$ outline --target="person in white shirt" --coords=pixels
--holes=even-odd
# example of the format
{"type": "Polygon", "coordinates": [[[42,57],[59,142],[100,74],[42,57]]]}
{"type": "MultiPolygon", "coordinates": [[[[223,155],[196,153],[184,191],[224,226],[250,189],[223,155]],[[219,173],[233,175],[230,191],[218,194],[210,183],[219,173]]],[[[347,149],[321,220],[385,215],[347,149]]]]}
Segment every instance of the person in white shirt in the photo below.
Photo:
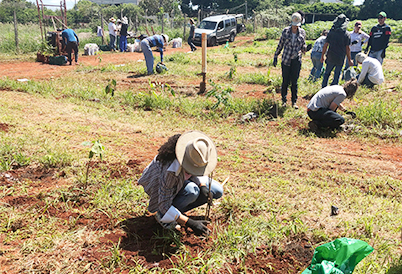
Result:
{"type": "MultiPolygon", "coordinates": [[[[351,57],[354,66],[357,66],[356,55],[362,51],[362,48],[363,44],[367,44],[370,36],[361,30],[362,26],[362,22],[361,21],[357,21],[354,26],[354,30],[350,32],[351,42],[350,48],[351,52],[351,57]]],[[[348,69],[349,65],[347,61],[345,65],[345,70],[348,69]]]]}
{"type": "Polygon", "coordinates": [[[110,40],[109,46],[111,51],[115,51],[116,49],[115,44],[116,46],[116,24],[115,26],[116,19],[113,17],[109,19],[110,23],[109,21],[108,27],[110,40]]]}
{"type": "Polygon", "coordinates": [[[360,85],[364,85],[370,88],[371,88],[375,85],[379,85],[383,83],[384,81],[384,76],[381,63],[375,58],[369,57],[366,54],[362,53],[357,53],[356,58],[357,62],[362,65],[361,73],[357,76],[358,82],[360,85]]]}

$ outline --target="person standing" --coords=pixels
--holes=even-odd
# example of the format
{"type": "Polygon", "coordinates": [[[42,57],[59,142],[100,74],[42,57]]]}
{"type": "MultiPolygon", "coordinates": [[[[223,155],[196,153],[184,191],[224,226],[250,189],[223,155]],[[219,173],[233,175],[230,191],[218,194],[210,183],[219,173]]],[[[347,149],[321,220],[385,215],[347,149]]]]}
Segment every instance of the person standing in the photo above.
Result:
{"type": "Polygon", "coordinates": [[[116,50],[120,50],[120,31],[122,26],[121,21],[122,20],[118,19],[116,21],[116,50]]]}
{"type": "Polygon", "coordinates": [[[356,113],[345,110],[347,109],[341,103],[347,98],[352,98],[356,92],[358,88],[358,84],[356,79],[352,79],[352,80],[345,82],[343,86],[337,85],[328,86],[323,88],[314,95],[307,106],[307,112],[308,116],[312,119],[308,125],[311,131],[316,131],[320,128],[328,128],[332,129],[339,128],[345,121],[343,117],[336,112],[338,108],[343,111],[347,114],[349,114],[354,118],[356,117],[356,113]]]}
{"type": "Polygon", "coordinates": [[[213,142],[208,136],[201,132],[197,131],[190,131],[183,134],[177,134],[170,137],[167,142],[158,149],[158,154],[144,170],[138,183],[144,187],[144,191],[150,196],[148,210],[164,228],[169,229],[175,228],[177,224],[189,227],[198,235],[208,235],[209,233],[205,220],[195,220],[188,217],[184,214],[192,209],[207,203],[209,198],[216,199],[220,198],[223,194],[223,186],[208,176],[215,168],[217,164],[217,153],[216,148],[213,142]]]}
{"type": "MultiPolygon", "coordinates": [[[[361,30],[362,26],[362,22],[361,21],[357,21],[354,26],[354,30],[350,32],[351,43],[350,48],[351,54],[351,58],[353,62],[353,66],[357,66],[356,55],[362,51],[362,48],[363,44],[368,43],[369,38],[370,36],[361,30]]],[[[349,64],[347,61],[345,65],[345,70],[349,68],[349,64]]]]}
{"type": "Polygon", "coordinates": [[[361,73],[357,76],[357,78],[358,84],[368,86],[366,87],[371,88],[375,85],[379,85],[383,83],[384,81],[384,76],[381,63],[376,59],[372,57],[369,57],[363,53],[359,53],[356,57],[357,62],[362,65],[361,73]]]}
{"type": "Polygon", "coordinates": [[[76,65],[78,65],[78,53],[79,39],[76,33],[71,29],[64,29],[62,32],[62,37],[63,41],[66,46],[66,50],[68,54],[68,59],[69,65],[72,65],[72,51],[74,51],[75,61],[76,65]]]}
{"type": "Polygon", "coordinates": [[[113,17],[109,19],[110,23],[109,21],[108,27],[110,40],[109,47],[111,51],[115,51],[116,49],[116,24],[115,26],[116,19],[113,17]]]}
{"type": "Polygon", "coordinates": [[[127,17],[123,17],[121,22],[120,37],[120,50],[121,52],[125,52],[127,49],[127,43],[128,25],[128,21],[127,17]]]}
{"type": "Polygon", "coordinates": [[[187,41],[190,47],[192,52],[198,49],[196,47],[193,42],[193,41],[195,34],[195,23],[193,19],[191,18],[189,19],[190,25],[190,31],[188,39],[188,41],[187,41]]]}
{"type": "Polygon", "coordinates": [[[311,80],[315,83],[321,76],[321,75],[323,64],[321,61],[321,56],[324,44],[325,44],[326,37],[328,33],[328,30],[323,30],[321,36],[316,40],[312,49],[311,58],[313,65],[313,67],[310,73],[309,80],[311,80]]]}
{"type": "Polygon", "coordinates": [[[326,87],[328,84],[329,77],[332,71],[335,67],[334,78],[331,85],[337,85],[339,81],[340,76],[346,55],[350,66],[354,65],[351,60],[350,47],[350,34],[346,30],[349,20],[344,14],[340,14],[334,21],[332,26],[326,38],[326,42],[323,47],[323,49],[320,62],[326,61],[326,67],[322,83],[322,88],[326,87]],[[327,57],[325,58],[326,53],[327,53],[327,57]]]}
{"type": "Polygon", "coordinates": [[[378,24],[371,29],[367,48],[365,49],[364,53],[368,54],[367,53],[370,47],[369,56],[375,58],[382,64],[384,59],[386,55],[386,49],[388,45],[391,34],[391,29],[389,25],[385,24],[385,21],[387,17],[386,13],[382,11],[378,15],[378,24]]]}
{"type": "Polygon", "coordinates": [[[158,47],[160,53],[161,63],[163,66],[163,58],[164,46],[168,44],[169,38],[166,34],[161,34],[163,35],[155,35],[145,38],[141,41],[141,48],[144,55],[145,61],[146,61],[147,73],[149,75],[153,74],[154,57],[152,51],[151,47],[158,47]]]}
{"type": "Polygon", "coordinates": [[[283,48],[281,68],[282,68],[282,84],[281,89],[282,105],[286,107],[287,97],[287,90],[290,83],[291,85],[291,101],[294,108],[299,109],[296,104],[297,100],[298,85],[297,83],[300,73],[302,59],[302,55],[306,50],[306,42],[305,44],[306,35],[305,30],[301,29],[302,16],[297,12],[292,14],[291,26],[284,28],[274,55],[273,66],[276,67],[278,55],[280,54],[283,48]]]}

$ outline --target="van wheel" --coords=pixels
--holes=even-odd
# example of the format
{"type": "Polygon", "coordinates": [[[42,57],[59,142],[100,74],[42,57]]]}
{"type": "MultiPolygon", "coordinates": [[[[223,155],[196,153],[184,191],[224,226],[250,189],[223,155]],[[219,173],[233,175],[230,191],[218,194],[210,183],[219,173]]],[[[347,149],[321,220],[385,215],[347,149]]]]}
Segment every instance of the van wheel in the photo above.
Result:
{"type": "Polygon", "coordinates": [[[216,37],[212,37],[210,40],[209,46],[216,46],[217,44],[216,37]]]}
{"type": "Polygon", "coordinates": [[[232,32],[230,35],[229,42],[233,42],[235,40],[235,36],[232,32]]]}

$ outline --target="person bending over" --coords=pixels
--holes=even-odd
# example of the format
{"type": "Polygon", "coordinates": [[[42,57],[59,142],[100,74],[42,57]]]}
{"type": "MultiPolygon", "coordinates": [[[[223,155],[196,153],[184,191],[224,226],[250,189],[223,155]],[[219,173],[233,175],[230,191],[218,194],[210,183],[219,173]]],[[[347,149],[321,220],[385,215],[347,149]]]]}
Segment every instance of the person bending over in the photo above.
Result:
{"type": "Polygon", "coordinates": [[[169,37],[165,34],[161,34],[163,35],[155,35],[145,38],[141,41],[141,48],[144,55],[145,61],[146,61],[147,73],[149,75],[153,74],[154,57],[151,48],[157,46],[160,52],[161,63],[163,64],[163,56],[164,48],[168,43],[169,37]]]}
{"type": "Polygon", "coordinates": [[[347,111],[345,107],[342,104],[345,98],[352,98],[356,92],[358,88],[358,84],[356,79],[352,79],[344,84],[343,86],[338,85],[328,86],[323,88],[314,95],[307,106],[307,112],[308,116],[313,120],[308,123],[310,130],[315,131],[319,128],[329,128],[333,129],[338,128],[345,122],[344,118],[336,112],[338,108],[348,114],[350,114],[354,119],[357,115],[353,112],[347,111]]]}
{"type": "Polygon", "coordinates": [[[217,153],[216,148],[213,142],[208,136],[201,132],[197,131],[190,131],[181,135],[177,134],[169,138],[168,141],[159,148],[158,154],[149,165],[145,168],[141,177],[138,181],[150,198],[148,207],[148,211],[155,214],[156,219],[164,228],[171,229],[178,225],[190,227],[196,235],[209,235],[209,230],[206,225],[206,221],[194,220],[188,217],[184,214],[192,209],[207,203],[209,195],[209,185],[211,182],[211,195],[213,199],[219,199],[223,194],[223,187],[216,181],[207,176],[215,169],[217,162],[217,153]]]}

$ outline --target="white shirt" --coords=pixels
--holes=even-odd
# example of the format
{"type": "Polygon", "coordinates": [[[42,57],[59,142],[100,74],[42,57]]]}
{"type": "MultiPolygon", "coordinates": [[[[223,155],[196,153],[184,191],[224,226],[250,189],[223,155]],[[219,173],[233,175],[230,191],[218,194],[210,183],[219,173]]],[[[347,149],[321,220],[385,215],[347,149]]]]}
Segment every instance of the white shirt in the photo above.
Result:
{"type": "Polygon", "coordinates": [[[112,22],[111,21],[108,25],[109,33],[110,34],[114,36],[116,36],[116,25],[112,22]]]}
{"type": "Polygon", "coordinates": [[[353,45],[351,44],[350,47],[351,52],[361,52],[362,50],[362,46],[361,42],[364,41],[365,45],[367,43],[370,36],[367,34],[363,32],[359,33],[357,33],[353,31],[350,32],[351,43],[354,41],[355,41],[359,42],[353,45]]]}
{"type": "Polygon", "coordinates": [[[384,82],[384,76],[381,63],[376,59],[371,57],[367,57],[363,62],[362,65],[362,69],[360,75],[358,79],[358,83],[361,84],[364,80],[366,76],[367,75],[368,75],[368,79],[374,84],[380,85],[380,84],[384,82]]]}

